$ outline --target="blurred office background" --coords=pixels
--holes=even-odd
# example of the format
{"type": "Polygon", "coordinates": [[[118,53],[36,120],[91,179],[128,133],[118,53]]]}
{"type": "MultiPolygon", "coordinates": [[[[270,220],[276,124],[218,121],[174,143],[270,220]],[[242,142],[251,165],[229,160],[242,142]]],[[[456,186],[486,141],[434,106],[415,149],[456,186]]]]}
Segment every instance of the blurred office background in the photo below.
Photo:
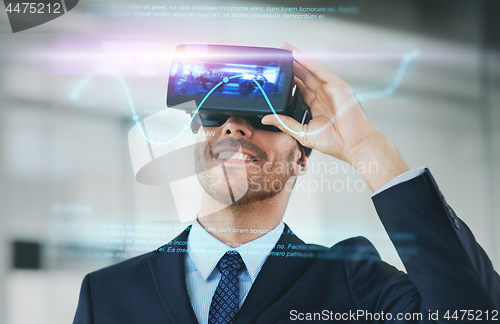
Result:
{"type": "MultiPolygon", "coordinates": [[[[200,17],[193,18],[151,17],[144,5],[186,5],[178,1],[151,1],[147,3],[119,0],[115,1],[82,1],[71,12],[43,25],[13,34],[4,10],[0,16],[0,323],[71,323],[76,308],[81,281],[85,274],[153,249],[175,237],[186,224],[180,224],[169,186],[146,186],[135,181],[128,146],[128,133],[134,124],[129,95],[137,115],[142,119],[165,108],[165,91],[173,52],[177,44],[208,43],[278,47],[287,40],[320,60],[347,82],[359,94],[373,94],[361,104],[372,122],[391,138],[411,167],[429,166],[449,204],[469,226],[498,269],[500,261],[500,115],[499,4],[495,1],[353,1],[286,1],[288,7],[334,7],[320,19],[287,19],[200,17]]],[[[293,194],[284,219],[304,241],[330,245],[354,235],[364,235],[374,243],[385,260],[404,269],[373,208],[369,190],[313,190],[315,181],[355,181],[361,178],[351,172],[326,172],[320,165],[340,163],[314,151],[311,161],[317,168],[300,180],[306,183],[293,194]]],[[[283,4],[278,1],[213,1],[193,2],[188,5],[263,7],[264,11],[283,4]]],[[[172,128],[186,124],[187,115],[171,114],[172,128]]]]}

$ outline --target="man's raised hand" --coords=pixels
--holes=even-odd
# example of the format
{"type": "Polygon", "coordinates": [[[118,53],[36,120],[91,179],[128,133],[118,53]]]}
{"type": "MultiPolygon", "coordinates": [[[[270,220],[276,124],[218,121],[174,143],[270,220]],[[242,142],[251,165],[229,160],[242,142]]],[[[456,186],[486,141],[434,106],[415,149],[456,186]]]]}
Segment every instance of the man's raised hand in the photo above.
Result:
{"type": "Polygon", "coordinates": [[[356,147],[365,139],[378,131],[367,118],[347,83],[342,80],[320,62],[313,59],[289,43],[283,43],[282,48],[292,51],[294,59],[293,70],[295,77],[295,82],[305,102],[310,107],[312,118],[307,125],[302,125],[288,116],[279,115],[279,117],[286,126],[294,132],[287,130],[274,115],[268,115],[263,118],[261,123],[276,126],[296,139],[305,146],[333,156],[350,163],[356,147]]]}
{"type": "Polygon", "coordinates": [[[361,174],[373,192],[396,176],[408,170],[408,167],[392,144],[368,119],[348,84],[341,79],[320,62],[312,58],[289,43],[283,43],[282,48],[292,51],[294,60],[293,69],[296,84],[305,102],[310,107],[312,118],[307,125],[302,125],[289,116],[278,115],[281,121],[288,127],[284,127],[274,114],[263,116],[262,123],[275,126],[296,139],[305,146],[333,156],[349,163],[357,168],[368,163],[378,163],[377,174],[361,174]]]}

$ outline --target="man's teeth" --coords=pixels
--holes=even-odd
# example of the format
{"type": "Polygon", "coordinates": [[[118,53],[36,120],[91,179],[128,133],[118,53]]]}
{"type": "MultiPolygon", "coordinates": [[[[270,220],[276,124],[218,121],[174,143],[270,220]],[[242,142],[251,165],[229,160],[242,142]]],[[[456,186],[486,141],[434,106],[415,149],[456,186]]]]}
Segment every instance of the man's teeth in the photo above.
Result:
{"type": "Polygon", "coordinates": [[[217,157],[218,159],[229,160],[249,161],[257,161],[260,159],[252,157],[245,154],[240,153],[236,152],[220,152],[217,157]]]}

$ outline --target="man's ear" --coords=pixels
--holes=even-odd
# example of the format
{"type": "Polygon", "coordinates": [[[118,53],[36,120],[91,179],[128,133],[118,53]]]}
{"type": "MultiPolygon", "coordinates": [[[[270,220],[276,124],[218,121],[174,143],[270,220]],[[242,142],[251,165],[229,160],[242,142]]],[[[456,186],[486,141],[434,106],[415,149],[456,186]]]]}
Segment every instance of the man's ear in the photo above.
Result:
{"type": "Polygon", "coordinates": [[[305,152],[304,147],[298,143],[298,149],[297,153],[294,158],[294,163],[295,167],[293,173],[296,176],[306,174],[308,169],[308,159],[305,152]]]}

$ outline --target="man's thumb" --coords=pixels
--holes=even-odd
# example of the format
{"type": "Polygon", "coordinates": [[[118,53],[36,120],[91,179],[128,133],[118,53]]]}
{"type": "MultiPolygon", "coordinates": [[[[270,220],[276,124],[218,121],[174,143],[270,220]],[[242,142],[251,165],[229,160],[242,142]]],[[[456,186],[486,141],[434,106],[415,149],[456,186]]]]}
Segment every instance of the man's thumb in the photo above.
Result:
{"type": "Polygon", "coordinates": [[[299,123],[294,119],[288,116],[282,115],[278,115],[270,114],[263,117],[261,121],[263,125],[271,125],[276,127],[280,129],[281,131],[286,133],[299,140],[300,138],[299,133],[302,132],[303,125],[299,123]]]}

